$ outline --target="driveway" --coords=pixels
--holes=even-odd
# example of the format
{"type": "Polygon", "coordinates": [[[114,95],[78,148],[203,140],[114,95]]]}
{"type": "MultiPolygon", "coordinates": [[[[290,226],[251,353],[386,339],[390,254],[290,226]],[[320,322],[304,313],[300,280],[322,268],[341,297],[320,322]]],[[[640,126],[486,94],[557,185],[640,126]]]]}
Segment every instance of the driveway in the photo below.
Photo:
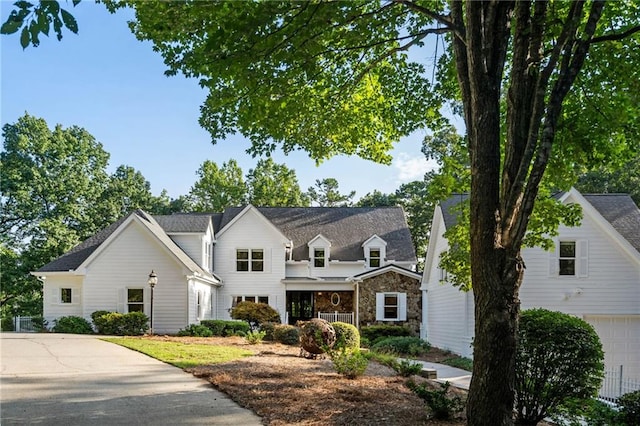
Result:
{"type": "Polygon", "coordinates": [[[93,336],[54,334],[0,333],[1,368],[0,373],[0,422],[3,426],[14,424],[68,425],[201,425],[261,425],[260,418],[239,406],[207,382],[147,356],[101,340],[93,336]]]}

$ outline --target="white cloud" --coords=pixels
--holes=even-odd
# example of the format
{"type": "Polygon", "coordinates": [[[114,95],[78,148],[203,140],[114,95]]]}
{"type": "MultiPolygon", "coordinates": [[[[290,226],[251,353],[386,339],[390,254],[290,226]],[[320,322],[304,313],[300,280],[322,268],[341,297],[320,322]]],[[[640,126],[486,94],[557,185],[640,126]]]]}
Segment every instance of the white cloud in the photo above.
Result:
{"type": "Polygon", "coordinates": [[[432,160],[427,161],[427,160],[424,156],[418,157],[413,157],[408,154],[403,152],[396,156],[392,163],[392,164],[398,171],[397,178],[399,182],[407,182],[417,180],[421,180],[426,172],[437,168],[436,162],[432,160]]]}

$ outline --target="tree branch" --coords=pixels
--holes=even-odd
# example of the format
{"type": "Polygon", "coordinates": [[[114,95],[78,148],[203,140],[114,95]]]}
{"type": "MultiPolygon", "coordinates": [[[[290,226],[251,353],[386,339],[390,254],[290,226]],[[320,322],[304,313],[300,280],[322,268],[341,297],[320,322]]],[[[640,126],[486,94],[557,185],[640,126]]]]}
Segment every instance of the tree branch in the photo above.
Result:
{"type": "Polygon", "coordinates": [[[640,25],[631,28],[621,33],[613,33],[593,38],[588,42],[591,44],[603,42],[608,41],[615,41],[623,39],[637,32],[640,32],[640,25]]]}

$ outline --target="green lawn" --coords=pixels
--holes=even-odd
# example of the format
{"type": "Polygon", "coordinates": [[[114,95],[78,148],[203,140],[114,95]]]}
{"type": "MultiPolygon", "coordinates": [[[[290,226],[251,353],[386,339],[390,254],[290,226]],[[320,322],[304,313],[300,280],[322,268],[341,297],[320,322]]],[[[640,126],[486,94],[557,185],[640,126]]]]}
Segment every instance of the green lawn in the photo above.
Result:
{"type": "Polygon", "coordinates": [[[201,365],[221,363],[231,361],[240,358],[255,355],[250,351],[230,346],[219,346],[199,344],[186,344],[178,342],[161,341],[136,338],[105,338],[101,340],[117,344],[142,353],[180,368],[187,368],[201,365]]]}

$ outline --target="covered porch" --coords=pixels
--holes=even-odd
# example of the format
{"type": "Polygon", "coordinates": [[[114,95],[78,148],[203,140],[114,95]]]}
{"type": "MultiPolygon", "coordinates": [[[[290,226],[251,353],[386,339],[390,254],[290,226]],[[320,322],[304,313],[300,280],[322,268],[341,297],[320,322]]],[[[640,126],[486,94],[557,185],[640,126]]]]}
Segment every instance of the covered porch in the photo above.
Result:
{"type": "Polygon", "coordinates": [[[313,318],[319,318],[324,319],[330,322],[343,322],[355,325],[356,321],[355,315],[356,307],[353,290],[318,291],[306,290],[286,290],[286,314],[285,323],[294,325],[299,321],[307,321],[313,318]]]}

